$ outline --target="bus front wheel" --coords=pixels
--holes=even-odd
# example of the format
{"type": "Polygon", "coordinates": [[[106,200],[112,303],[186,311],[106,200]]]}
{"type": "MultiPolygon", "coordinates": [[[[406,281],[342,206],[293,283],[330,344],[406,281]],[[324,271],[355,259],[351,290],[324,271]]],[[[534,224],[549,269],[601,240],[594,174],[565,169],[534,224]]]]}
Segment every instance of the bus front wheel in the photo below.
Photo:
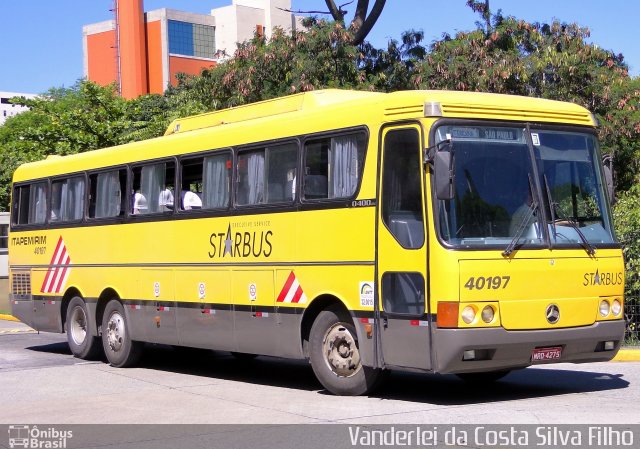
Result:
{"type": "Polygon", "coordinates": [[[96,358],[99,354],[100,348],[100,339],[93,336],[94,330],[92,326],[87,307],[83,299],[77,296],[72,298],[67,308],[66,322],[66,329],[68,344],[73,355],[78,358],[86,360],[96,358]]]}
{"type": "Polygon", "coordinates": [[[382,370],[365,367],[361,362],[356,332],[350,318],[338,309],[331,308],[321,312],[316,318],[312,326],[309,339],[310,349],[310,360],[314,373],[323,386],[329,391],[337,395],[362,395],[371,391],[377,386],[382,375],[382,370]]]}
{"type": "Polygon", "coordinates": [[[142,343],[131,340],[123,305],[118,300],[111,300],[107,305],[104,311],[102,327],[102,341],[105,354],[110,364],[115,367],[128,367],[134,365],[138,360],[142,351],[142,343]]]}

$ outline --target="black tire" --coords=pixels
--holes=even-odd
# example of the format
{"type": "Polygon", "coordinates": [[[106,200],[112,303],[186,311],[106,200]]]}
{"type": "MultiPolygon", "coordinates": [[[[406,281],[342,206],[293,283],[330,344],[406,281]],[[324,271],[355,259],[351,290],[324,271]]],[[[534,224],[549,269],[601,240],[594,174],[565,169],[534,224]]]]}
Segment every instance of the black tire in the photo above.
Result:
{"type": "Polygon", "coordinates": [[[310,362],[316,376],[323,386],[330,392],[337,395],[353,396],[367,394],[377,387],[382,379],[383,370],[363,366],[360,359],[357,337],[351,318],[339,308],[331,308],[321,312],[316,318],[311,329],[309,342],[310,348],[310,362]]]}
{"type": "Polygon", "coordinates": [[[475,384],[489,384],[497,381],[501,379],[507,375],[512,371],[509,370],[502,371],[477,372],[469,373],[459,373],[455,375],[458,377],[468,383],[475,384]]]}
{"type": "Polygon", "coordinates": [[[67,336],[68,345],[73,355],[78,358],[86,360],[97,358],[100,355],[101,347],[100,337],[94,336],[95,330],[94,325],[90,318],[86,304],[82,298],[77,296],[72,298],[68,305],[67,309],[65,325],[67,336]]]}
{"type": "Polygon", "coordinates": [[[131,340],[130,334],[123,305],[119,301],[114,299],[109,302],[104,310],[102,326],[102,341],[105,354],[111,366],[122,368],[133,366],[140,358],[142,351],[143,343],[131,340]]]}

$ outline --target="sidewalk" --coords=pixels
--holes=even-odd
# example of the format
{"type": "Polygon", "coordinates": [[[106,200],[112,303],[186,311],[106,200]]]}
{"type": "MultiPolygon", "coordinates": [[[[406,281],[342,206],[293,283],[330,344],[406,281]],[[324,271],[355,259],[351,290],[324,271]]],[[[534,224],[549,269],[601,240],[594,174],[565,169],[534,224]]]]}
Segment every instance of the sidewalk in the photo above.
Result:
{"type": "MultiPolygon", "coordinates": [[[[29,327],[20,322],[14,317],[10,315],[0,314],[0,335],[4,333],[10,333],[35,332],[29,327]]],[[[640,361],[640,346],[632,346],[630,347],[623,347],[612,361],[616,362],[635,361],[640,361]]]]}

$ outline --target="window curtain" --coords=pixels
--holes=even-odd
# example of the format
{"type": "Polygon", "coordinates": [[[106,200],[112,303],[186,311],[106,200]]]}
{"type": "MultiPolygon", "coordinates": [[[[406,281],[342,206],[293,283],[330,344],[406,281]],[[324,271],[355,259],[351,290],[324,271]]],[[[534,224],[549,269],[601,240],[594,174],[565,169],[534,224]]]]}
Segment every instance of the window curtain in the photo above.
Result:
{"type": "Polygon", "coordinates": [[[166,168],[164,163],[143,166],[141,172],[141,193],[146,199],[148,208],[146,213],[156,213],[162,211],[160,204],[160,195],[165,187],[165,180],[166,168]]]}
{"type": "Polygon", "coordinates": [[[346,197],[350,196],[355,192],[358,181],[358,153],[357,136],[344,136],[331,139],[331,151],[329,155],[329,163],[331,170],[330,174],[329,197],[334,198],[346,197]]]}
{"type": "Polygon", "coordinates": [[[83,178],[77,177],[66,181],[62,187],[61,202],[61,206],[60,210],[61,214],[60,221],[70,221],[82,219],[84,202],[84,190],[85,184],[83,178]]]}
{"type": "Polygon", "coordinates": [[[247,181],[249,190],[248,199],[248,204],[258,204],[263,201],[264,185],[264,152],[257,152],[248,155],[248,177],[247,181]]]}
{"type": "Polygon", "coordinates": [[[45,222],[47,209],[46,198],[46,184],[43,183],[32,184],[30,190],[28,222],[30,224],[41,224],[45,222]]]}
{"type": "Polygon", "coordinates": [[[101,173],[97,175],[95,218],[101,218],[118,216],[120,211],[122,191],[121,191],[118,172],[113,172],[101,173]]]}
{"type": "Polygon", "coordinates": [[[208,157],[204,158],[203,179],[203,209],[225,208],[228,204],[229,198],[229,184],[227,164],[228,155],[208,157]]]}

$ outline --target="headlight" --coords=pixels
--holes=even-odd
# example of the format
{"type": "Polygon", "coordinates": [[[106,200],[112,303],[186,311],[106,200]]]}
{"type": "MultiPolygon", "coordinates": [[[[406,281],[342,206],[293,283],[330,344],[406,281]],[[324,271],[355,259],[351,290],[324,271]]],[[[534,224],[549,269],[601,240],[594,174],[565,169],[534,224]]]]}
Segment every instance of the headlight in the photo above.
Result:
{"type": "Polygon", "coordinates": [[[610,306],[608,301],[604,300],[603,299],[600,303],[599,309],[600,315],[603,317],[607,317],[605,316],[609,315],[610,310],[610,306]]]}
{"type": "Polygon", "coordinates": [[[470,324],[474,321],[476,312],[474,308],[472,306],[468,306],[463,309],[461,316],[463,320],[466,324],[470,324]]]}
{"type": "Polygon", "coordinates": [[[614,316],[618,316],[621,312],[622,310],[622,306],[620,301],[616,299],[612,302],[611,311],[614,316]]]}
{"type": "Polygon", "coordinates": [[[481,316],[481,317],[484,322],[488,324],[492,322],[494,318],[494,311],[493,307],[489,306],[485,306],[482,311],[481,316]]]}

